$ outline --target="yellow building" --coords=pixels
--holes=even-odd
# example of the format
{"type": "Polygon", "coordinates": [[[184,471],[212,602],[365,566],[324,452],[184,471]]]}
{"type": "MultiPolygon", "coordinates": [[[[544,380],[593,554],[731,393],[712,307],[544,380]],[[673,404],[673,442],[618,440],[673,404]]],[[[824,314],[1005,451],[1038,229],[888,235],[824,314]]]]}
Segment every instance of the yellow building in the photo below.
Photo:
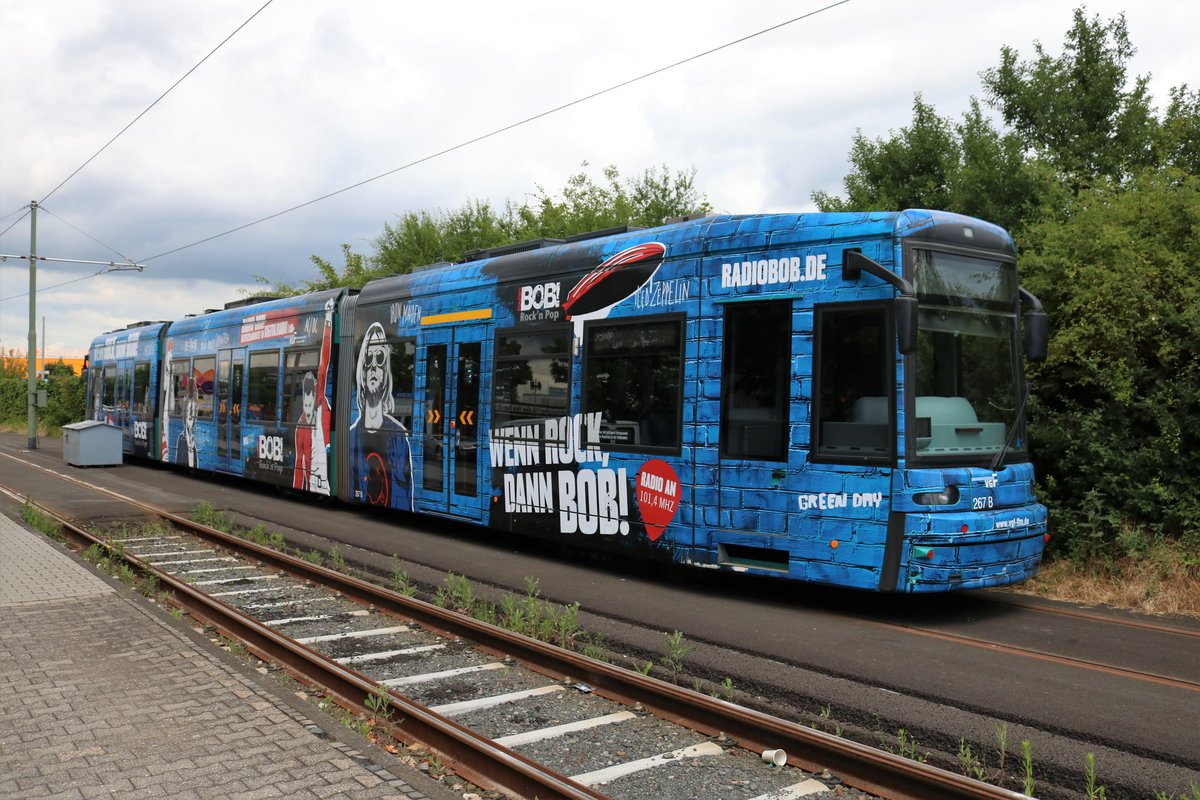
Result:
{"type": "MultiPolygon", "coordinates": [[[[43,357],[39,356],[35,364],[39,370],[61,362],[71,367],[76,376],[81,375],[85,360],[84,357],[54,356],[43,357]]],[[[0,357],[0,372],[6,375],[23,376],[27,375],[27,362],[24,356],[9,355],[0,357]]]]}

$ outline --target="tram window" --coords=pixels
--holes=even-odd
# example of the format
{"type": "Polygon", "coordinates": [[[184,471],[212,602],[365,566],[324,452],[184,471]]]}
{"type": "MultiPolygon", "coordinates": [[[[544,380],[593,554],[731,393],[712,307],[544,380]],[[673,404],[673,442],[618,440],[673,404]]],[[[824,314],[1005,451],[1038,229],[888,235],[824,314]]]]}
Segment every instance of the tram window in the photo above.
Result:
{"type": "Polygon", "coordinates": [[[394,406],[392,414],[410,432],[413,428],[414,381],[416,358],[416,341],[414,337],[391,341],[391,356],[390,365],[394,406]]]}
{"type": "Polygon", "coordinates": [[[89,373],[89,378],[91,382],[91,393],[89,399],[89,418],[94,419],[101,419],[103,388],[103,370],[98,367],[93,367],[89,373]]]}
{"type": "Polygon", "coordinates": [[[270,423],[276,421],[277,411],[277,399],[279,384],[279,351],[252,352],[249,357],[248,398],[247,418],[251,420],[259,420],[270,423]]]}
{"type": "Polygon", "coordinates": [[[816,386],[814,393],[816,400],[814,439],[816,455],[833,459],[880,460],[890,458],[893,438],[893,405],[891,388],[894,381],[894,349],[884,306],[817,307],[815,314],[816,386]]]}
{"type": "Polygon", "coordinates": [[[134,367],[133,384],[133,403],[132,407],[135,414],[145,414],[148,410],[148,394],[150,378],[150,364],[146,362],[137,362],[134,367]]]}
{"type": "Polygon", "coordinates": [[[643,450],[674,450],[680,446],[681,419],[683,318],[655,319],[636,318],[585,327],[585,370],[582,412],[602,414],[600,444],[612,449],[643,450]]]}
{"type": "Polygon", "coordinates": [[[791,302],[734,303],[726,307],[724,330],[724,355],[722,375],[721,454],[726,457],[782,461],[787,459],[789,414],[791,314],[791,302]]]}
{"type": "Polygon", "coordinates": [[[107,409],[111,409],[115,408],[116,400],[116,367],[112,365],[104,367],[103,376],[103,385],[102,408],[107,409]]]}
{"type": "Polygon", "coordinates": [[[191,359],[174,359],[170,362],[171,376],[171,407],[169,412],[171,416],[183,416],[185,410],[188,392],[188,382],[191,375],[191,359]]]}
{"type": "Polygon", "coordinates": [[[569,409],[569,393],[571,373],[571,328],[558,328],[524,332],[511,332],[499,334],[496,339],[495,378],[492,422],[494,429],[513,421],[536,420],[566,416],[569,409]]]}
{"type": "Polygon", "coordinates": [[[304,394],[314,394],[314,410],[316,406],[315,396],[319,363],[319,351],[314,349],[287,351],[284,355],[283,391],[283,424],[298,424],[306,415],[304,408],[304,394]]]}
{"type": "Polygon", "coordinates": [[[193,366],[193,377],[195,381],[196,403],[196,413],[198,419],[211,419],[213,415],[214,401],[215,357],[210,356],[194,359],[193,366]]]}

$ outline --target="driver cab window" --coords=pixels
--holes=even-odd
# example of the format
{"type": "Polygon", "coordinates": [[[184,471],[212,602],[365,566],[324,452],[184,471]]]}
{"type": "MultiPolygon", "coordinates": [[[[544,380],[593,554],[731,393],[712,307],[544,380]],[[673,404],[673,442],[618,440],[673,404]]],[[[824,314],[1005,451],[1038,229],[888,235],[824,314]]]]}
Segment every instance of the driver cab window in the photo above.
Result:
{"type": "Polygon", "coordinates": [[[894,438],[892,386],[895,372],[894,350],[886,306],[854,306],[817,307],[814,318],[817,380],[813,455],[831,460],[875,461],[890,460],[894,438]]]}

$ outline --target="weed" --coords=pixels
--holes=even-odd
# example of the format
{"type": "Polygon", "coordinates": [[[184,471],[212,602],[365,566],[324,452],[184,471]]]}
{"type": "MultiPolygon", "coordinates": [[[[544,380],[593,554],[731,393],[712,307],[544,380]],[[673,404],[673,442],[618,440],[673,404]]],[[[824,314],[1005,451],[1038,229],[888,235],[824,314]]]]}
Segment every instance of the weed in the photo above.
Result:
{"type": "Polygon", "coordinates": [[[898,751],[900,756],[922,763],[927,763],[929,753],[919,754],[916,741],[908,736],[907,731],[903,728],[898,729],[898,751]]]}
{"type": "Polygon", "coordinates": [[[21,508],[20,513],[23,520],[33,528],[48,536],[57,540],[63,540],[60,525],[44,512],[33,505],[30,500],[26,499],[21,508]]]}
{"type": "Polygon", "coordinates": [[[158,580],[153,574],[145,573],[137,583],[136,589],[139,593],[148,598],[158,594],[158,580]]]}
{"type": "Polygon", "coordinates": [[[997,743],[997,753],[999,762],[998,767],[998,774],[995,779],[997,785],[1003,786],[1005,781],[1007,746],[1007,723],[995,722],[995,728],[997,743]]]}
{"type": "Polygon", "coordinates": [[[821,706],[820,713],[820,717],[822,721],[822,729],[828,733],[830,729],[829,725],[832,721],[833,727],[833,732],[836,736],[841,737],[843,732],[842,726],[838,722],[833,722],[831,709],[830,705],[821,706]]]}
{"type": "Polygon", "coordinates": [[[93,564],[98,564],[103,558],[104,549],[99,543],[93,543],[82,551],[82,557],[89,562],[93,564]]]}
{"type": "Polygon", "coordinates": [[[584,655],[599,661],[607,663],[611,663],[611,656],[604,640],[602,636],[598,634],[585,634],[581,640],[579,647],[579,651],[584,655]]]}
{"type": "MultiPolygon", "coordinates": [[[[1179,795],[1178,800],[1200,800],[1200,785],[1193,783],[1190,786],[1190,791],[1179,795]]],[[[1155,791],[1154,800],[1176,800],[1176,795],[1173,793],[1169,794],[1164,791],[1155,791]]]]}
{"type": "Polygon", "coordinates": [[[242,535],[247,539],[257,544],[265,546],[269,545],[269,538],[264,525],[259,523],[252,528],[244,531],[242,535]]]}
{"type": "Polygon", "coordinates": [[[725,700],[733,703],[735,694],[734,681],[729,677],[725,677],[721,687],[725,700]]]}
{"type": "Polygon", "coordinates": [[[311,563],[320,566],[323,562],[323,557],[320,551],[312,548],[304,558],[311,563]]]}
{"type": "Polygon", "coordinates": [[[168,612],[171,616],[176,619],[182,619],[185,615],[186,612],[180,607],[173,607],[168,610],[168,612]]]}
{"type": "Polygon", "coordinates": [[[348,568],[346,561],[336,544],[331,546],[328,555],[330,564],[336,569],[341,572],[346,572],[348,568]]]}
{"type": "Polygon", "coordinates": [[[474,612],[475,618],[489,625],[498,625],[499,618],[496,604],[490,600],[484,599],[478,599],[474,612]]]}
{"type": "Polygon", "coordinates": [[[117,567],[116,577],[122,582],[130,586],[134,585],[138,579],[137,574],[131,566],[125,563],[121,563],[117,567]]]}
{"type": "Polygon", "coordinates": [[[1097,774],[1095,753],[1087,753],[1087,767],[1085,772],[1086,780],[1086,797],[1090,800],[1106,800],[1106,790],[1104,786],[1097,784],[1097,774]]]}
{"type": "Polygon", "coordinates": [[[654,663],[652,660],[647,660],[641,669],[636,670],[641,674],[645,676],[649,676],[652,669],[653,669],[654,663]]]}
{"type": "Polygon", "coordinates": [[[474,590],[469,579],[462,575],[457,575],[452,572],[448,572],[443,585],[437,589],[436,601],[439,606],[470,615],[474,608],[476,601],[474,590]]]}
{"type": "Polygon", "coordinates": [[[570,647],[575,637],[581,629],[578,619],[578,615],[580,608],[580,602],[574,602],[563,609],[561,613],[556,616],[554,627],[555,643],[559,646],[565,648],[570,647]]]}
{"type": "Polygon", "coordinates": [[[212,504],[207,502],[201,502],[193,509],[192,519],[200,524],[228,533],[232,531],[233,525],[224,512],[216,510],[212,504]]]}
{"type": "Polygon", "coordinates": [[[1031,741],[1026,739],[1021,742],[1022,747],[1023,781],[1023,790],[1026,795],[1032,797],[1036,785],[1033,774],[1033,763],[1031,747],[1031,741]]]}
{"type": "Polygon", "coordinates": [[[401,595],[407,597],[413,597],[416,593],[416,588],[412,583],[407,572],[402,569],[400,560],[397,555],[393,554],[392,559],[391,584],[392,590],[401,595]]]}
{"type": "Polygon", "coordinates": [[[987,771],[982,762],[974,756],[971,746],[965,742],[965,739],[960,738],[960,746],[958,754],[958,760],[959,768],[963,775],[982,781],[987,781],[987,771]]]}
{"type": "Polygon", "coordinates": [[[378,684],[364,700],[364,705],[371,714],[370,727],[381,727],[387,730],[390,726],[392,718],[391,697],[387,688],[378,684]]]}
{"type": "MultiPolygon", "coordinates": [[[[693,691],[699,694],[704,694],[704,683],[703,679],[699,678],[694,678],[693,680],[692,687],[693,691]]],[[[715,691],[713,695],[715,697],[715,691]]]]}
{"type": "Polygon", "coordinates": [[[664,634],[666,641],[666,652],[663,659],[663,663],[672,673],[672,682],[677,683],[678,672],[682,669],[684,658],[694,650],[694,646],[690,644],[684,644],[682,632],[676,630],[669,634],[664,634]]]}
{"type": "Polygon", "coordinates": [[[234,655],[242,655],[245,651],[245,645],[238,640],[230,639],[228,642],[228,648],[230,653],[234,655]]]}

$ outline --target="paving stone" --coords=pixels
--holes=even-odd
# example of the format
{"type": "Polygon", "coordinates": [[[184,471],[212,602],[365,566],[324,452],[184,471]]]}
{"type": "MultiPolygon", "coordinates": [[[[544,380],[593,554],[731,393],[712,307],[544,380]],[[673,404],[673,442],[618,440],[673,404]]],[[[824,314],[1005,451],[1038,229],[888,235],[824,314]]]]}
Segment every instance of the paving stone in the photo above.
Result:
{"type": "Polygon", "coordinates": [[[281,697],[182,632],[135,599],[127,598],[49,541],[0,514],[0,676],[0,797],[65,800],[178,798],[248,800],[271,798],[430,798],[390,771],[347,757],[347,745],[310,732],[311,722],[281,697]]]}

